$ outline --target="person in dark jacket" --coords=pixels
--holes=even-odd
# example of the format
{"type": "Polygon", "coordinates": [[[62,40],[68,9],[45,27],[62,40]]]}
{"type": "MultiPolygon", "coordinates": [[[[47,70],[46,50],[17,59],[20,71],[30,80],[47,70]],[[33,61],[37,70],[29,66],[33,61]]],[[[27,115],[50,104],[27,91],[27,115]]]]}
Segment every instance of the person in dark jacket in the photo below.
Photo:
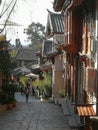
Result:
{"type": "Polygon", "coordinates": [[[28,102],[29,96],[29,91],[30,93],[29,86],[27,84],[27,88],[26,86],[25,90],[26,102],[28,102]]]}

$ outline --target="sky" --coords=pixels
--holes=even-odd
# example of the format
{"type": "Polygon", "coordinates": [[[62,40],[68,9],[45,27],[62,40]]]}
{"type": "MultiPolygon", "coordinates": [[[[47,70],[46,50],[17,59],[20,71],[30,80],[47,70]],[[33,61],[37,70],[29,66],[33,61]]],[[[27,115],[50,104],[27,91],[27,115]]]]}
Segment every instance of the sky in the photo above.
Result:
{"type": "Polygon", "coordinates": [[[54,0],[29,0],[29,2],[22,2],[22,0],[21,0],[18,5],[17,20],[23,24],[26,25],[34,21],[35,22],[39,22],[45,26],[46,25],[47,17],[47,9],[51,10],[51,11],[53,10],[53,6],[52,1],[54,0]]]}
{"type": "Polygon", "coordinates": [[[10,35],[7,35],[9,41],[9,39],[11,39],[11,43],[14,44],[15,38],[20,38],[21,42],[23,45],[27,45],[29,44],[26,39],[27,38],[26,34],[23,33],[25,28],[29,27],[27,26],[29,25],[33,22],[36,22],[34,23],[38,22],[45,26],[46,26],[47,22],[47,16],[48,14],[47,9],[53,12],[53,6],[52,2],[55,0],[18,0],[18,2],[14,10],[15,10],[14,13],[11,14],[10,20],[17,23],[18,24],[22,25],[23,26],[15,27],[8,27],[8,34],[10,35]]]}

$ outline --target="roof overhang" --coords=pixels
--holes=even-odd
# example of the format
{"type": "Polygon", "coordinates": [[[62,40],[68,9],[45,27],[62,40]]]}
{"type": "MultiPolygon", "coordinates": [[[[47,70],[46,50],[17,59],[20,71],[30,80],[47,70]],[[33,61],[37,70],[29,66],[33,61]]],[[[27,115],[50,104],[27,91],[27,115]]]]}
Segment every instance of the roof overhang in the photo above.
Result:
{"type": "Polygon", "coordinates": [[[77,106],[78,115],[81,116],[95,116],[97,114],[95,112],[92,104],[87,104],[89,105],[81,105],[77,106]]]}
{"type": "Polygon", "coordinates": [[[65,1],[66,0],[54,0],[53,9],[57,12],[61,11],[63,5],[65,1]]]}
{"type": "Polygon", "coordinates": [[[64,34],[64,15],[59,13],[55,13],[51,12],[48,10],[48,15],[46,29],[46,37],[49,38],[54,36],[54,34],[64,34]]]}
{"type": "Polygon", "coordinates": [[[41,67],[37,64],[35,65],[33,65],[31,69],[31,71],[32,73],[40,75],[40,74],[42,71],[41,67]]]}
{"type": "Polygon", "coordinates": [[[72,9],[77,7],[81,5],[84,0],[54,0],[54,4],[53,7],[56,12],[63,11],[67,9],[72,9]]]}

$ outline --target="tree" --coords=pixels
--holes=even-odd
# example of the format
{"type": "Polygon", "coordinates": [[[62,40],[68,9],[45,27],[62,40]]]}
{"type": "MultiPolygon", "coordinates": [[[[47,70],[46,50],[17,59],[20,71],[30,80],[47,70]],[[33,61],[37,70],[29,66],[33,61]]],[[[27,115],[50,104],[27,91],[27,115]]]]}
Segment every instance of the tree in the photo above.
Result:
{"type": "Polygon", "coordinates": [[[8,50],[1,50],[0,53],[0,71],[4,73],[9,72],[11,65],[11,61],[10,56],[8,50]]]}
{"type": "Polygon", "coordinates": [[[41,89],[45,91],[43,92],[47,92],[45,94],[49,97],[53,96],[52,95],[52,84],[51,80],[52,82],[51,72],[51,71],[47,73],[45,71],[44,74],[44,78],[45,79],[41,80],[41,89]]]}
{"type": "Polygon", "coordinates": [[[44,26],[38,22],[38,23],[33,22],[33,23],[30,24],[27,29],[26,33],[28,36],[28,38],[31,42],[30,46],[34,48],[32,49],[41,49],[43,41],[45,40],[45,26],[44,26]]]}

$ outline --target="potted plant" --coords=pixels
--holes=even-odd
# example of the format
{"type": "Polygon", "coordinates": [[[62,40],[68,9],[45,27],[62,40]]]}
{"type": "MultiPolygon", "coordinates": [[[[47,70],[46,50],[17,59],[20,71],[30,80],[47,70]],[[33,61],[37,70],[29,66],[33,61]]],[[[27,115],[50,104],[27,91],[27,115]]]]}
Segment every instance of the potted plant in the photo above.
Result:
{"type": "Polygon", "coordinates": [[[10,84],[7,84],[3,85],[2,90],[3,88],[3,90],[7,95],[7,106],[8,108],[6,109],[11,109],[13,105],[15,108],[16,104],[15,93],[17,90],[17,85],[13,83],[10,84]]]}
{"type": "Polygon", "coordinates": [[[13,104],[14,98],[10,96],[9,95],[7,102],[7,110],[9,110],[13,108],[13,104]]]}
{"type": "Polygon", "coordinates": [[[10,101],[13,107],[16,107],[16,102],[15,95],[15,91],[16,93],[18,89],[17,84],[11,83],[13,84],[8,85],[10,86],[10,93],[9,97],[10,97],[9,101],[10,101]]]}
{"type": "Polygon", "coordinates": [[[2,93],[0,96],[0,105],[1,103],[0,108],[0,112],[3,112],[7,110],[7,98],[6,94],[2,93]]]}
{"type": "Polygon", "coordinates": [[[66,97],[65,96],[65,90],[59,90],[59,96],[62,98],[66,97]]]}

